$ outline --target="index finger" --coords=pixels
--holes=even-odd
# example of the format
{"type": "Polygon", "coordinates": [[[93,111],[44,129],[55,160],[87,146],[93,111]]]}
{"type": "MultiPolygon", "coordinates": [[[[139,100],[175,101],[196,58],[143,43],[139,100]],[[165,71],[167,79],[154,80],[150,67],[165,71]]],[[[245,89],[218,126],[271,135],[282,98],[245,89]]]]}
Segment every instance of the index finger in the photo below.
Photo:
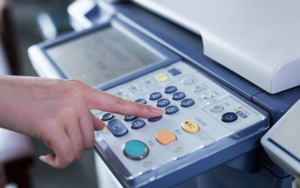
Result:
{"type": "Polygon", "coordinates": [[[148,105],[138,103],[120,98],[106,92],[102,91],[92,88],[89,87],[84,89],[84,91],[88,105],[89,109],[96,109],[104,111],[127,115],[137,116],[143,118],[151,118],[161,116],[164,112],[163,110],[155,107],[152,107],[148,105]]]}

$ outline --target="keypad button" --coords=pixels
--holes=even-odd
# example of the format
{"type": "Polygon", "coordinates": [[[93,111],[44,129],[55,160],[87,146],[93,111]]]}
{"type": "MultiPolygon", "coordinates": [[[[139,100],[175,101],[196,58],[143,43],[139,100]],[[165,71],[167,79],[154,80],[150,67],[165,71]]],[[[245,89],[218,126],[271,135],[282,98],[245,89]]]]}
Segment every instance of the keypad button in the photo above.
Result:
{"type": "Polygon", "coordinates": [[[195,133],[199,131],[199,126],[197,125],[198,124],[192,121],[188,120],[186,121],[184,121],[181,126],[184,131],[190,133],[195,133]]]}
{"type": "Polygon", "coordinates": [[[194,79],[191,77],[187,77],[189,78],[186,78],[182,80],[182,84],[186,85],[190,84],[194,82],[194,79]]]}
{"type": "Polygon", "coordinates": [[[136,100],[135,101],[135,102],[143,104],[147,104],[147,101],[144,99],[138,99],[136,100]]]}
{"type": "Polygon", "coordinates": [[[170,103],[171,102],[167,99],[159,99],[161,100],[157,101],[157,107],[165,107],[169,105],[170,103]]]}
{"type": "Polygon", "coordinates": [[[179,109],[177,106],[171,105],[173,106],[168,106],[165,110],[166,114],[171,115],[177,113],[179,109]]]}
{"type": "Polygon", "coordinates": [[[147,80],[143,80],[142,83],[144,85],[149,88],[150,87],[154,86],[155,84],[156,83],[149,79],[145,79],[147,80]]]}
{"type": "Polygon", "coordinates": [[[126,97],[127,95],[124,91],[120,89],[120,90],[117,91],[113,94],[115,95],[122,98],[126,97]]]}
{"type": "Polygon", "coordinates": [[[204,94],[203,98],[205,99],[209,99],[213,97],[214,96],[213,93],[209,92],[209,93],[204,94]]]}
{"type": "Polygon", "coordinates": [[[169,86],[165,88],[165,92],[166,94],[170,94],[176,92],[177,91],[177,87],[173,86],[169,86]]]}
{"type": "Polygon", "coordinates": [[[168,73],[169,73],[173,76],[175,76],[181,74],[181,73],[178,69],[174,68],[173,68],[169,70],[168,69],[168,73]]]}
{"type": "Polygon", "coordinates": [[[131,140],[126,143],[123,148],[123,154],[128,158],[134,160],[140,160],[146,158],[149,152],[149,150],[147,146],[143,142],[136,140],[131,140]]]}
{"type": "Polygon", "coordinates": [[[128,88],[132,93],[136,93],[141,91],[139,87],[138,86],[134,84],[134,85],[129,86],[128,88]]]}
{"type": "Polygon", "coordinates": [[[125,126],[120,120],[116,119],[109,121],[107,125],[107,126],[110,130],[114,136],[119,137],[126,135],[128,132],[127,128],[125,126]]]}
{"type": "Polygon", "coordinates": [[[184,107],[189,107],[195,104],[195,101],[192,99],[185,99],[181,102],[181,106],[184,107]]]}
{"type": "Polygon", "coordinates": [[[138,129],[143,128],[146,124],[144,120],[142,120],[138,119],[140,120],[135,120],[132,124],[131,128],[134,129],[138,129]]]}
{"type": "Polygon", "coordinates": [[[136,119],[138,117],[134,116],[125,115],[124,120],[127,121],[132,121],[136,119]]]}
{"type": "Polygon", "coordinates": [[[168,78],[165,74],[161,73],[157,75],[155,75],[155,78],[161,82],[167,81],[168,79],[168,78]]]}
{"type": "Polygon", "coordinates": [[[227,112],[229,113],[226,113],[222,115],[222,119],[220,119],[224,122],[228,123],[236,121],[238,118],[238,117],[235,113],[231,112],[227,112]]]}
{"type": "Polygon", "coordinates": [[[162,96],[162,94],[158,92],[155,92],[151,94],[150,95],[149,99],[152,100],[157,100],[161,98],[162,96]]]}
{"type": "Polygon", "coordinates": [[[170,131],[166,130],[161,130],[163,131],[158,132],[156,136],[156,140],[161,144],[163,145],[167,145],[172,142],[176,141],[177,139],[174,133],[170,131]]]}
{"type": "Polygon", "coordinates": [[[215,105],[217,106],[213,106],[210,110],[213,112],[220,112],[225,108],[221,105],[215,105]]]}
{"type": "Polygon", "coordinates": [[[112,113],[104,113],[106,114],[102,115],[101,119],[102,121],[106,121],[110,120],[114,118],[114,114],[112,113]]]}
{"type": "Polygon", "coordinates": [[[162,119],[162,116],[158,116],[160,117],[152,118],[148,119],[149,122],[156,122],[162,119]]]}
{"type": "Polygon", "coordinates": [[[194,86],[194,92],[197,93],[203,91],[205,88],[202,86],[196,85],[198,86],[194,86]]]}
{"type": "Polygon", "coordinates": [[[174,94],[173,95],[172,99],[175,100],[181,100],[185,98],[186,97],[185,93],[181,92],[178,92],[174,94]]]}

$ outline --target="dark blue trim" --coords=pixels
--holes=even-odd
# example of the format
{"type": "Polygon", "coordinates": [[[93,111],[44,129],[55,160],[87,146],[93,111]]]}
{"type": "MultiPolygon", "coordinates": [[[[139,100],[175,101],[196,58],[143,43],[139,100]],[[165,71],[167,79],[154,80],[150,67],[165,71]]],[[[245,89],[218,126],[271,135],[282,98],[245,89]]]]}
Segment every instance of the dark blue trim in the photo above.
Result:
{"type": "Polygon", "coordinates": [[[271,126],[275,124],[300,98],[300,87],[297,87],[274,95],[263,92],[253,96],[253,102],[254,102],[269,112],[270,112],[272,118],[271,119],[271,123],[270,121],[271,126]]]}
{"type": "Polygon", "coordinates": [[[268,140],[279,148],[286,153],[299,162],[300,162],[300,159],[298,158],[294,155],[288,151],[283,147],[275,141],[273,139],[269,138],[268,139],[268,140]]]}
{"type": "Polygon", "coordinates": [[[101,16],[101,11],[102,11],[99,6],[95,5],[91,10],[86,13],[85,14],[84,16],[92,22],[94,22],[98,21],[98,20],[101,16]]]}

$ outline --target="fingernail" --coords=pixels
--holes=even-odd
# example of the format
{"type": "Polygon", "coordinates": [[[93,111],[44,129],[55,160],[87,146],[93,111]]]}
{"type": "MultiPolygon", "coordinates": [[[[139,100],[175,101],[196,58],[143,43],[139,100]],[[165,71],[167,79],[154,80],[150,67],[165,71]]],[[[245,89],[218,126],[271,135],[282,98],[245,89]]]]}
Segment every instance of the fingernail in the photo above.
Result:
{"type": "Polygon", "coordinates": [[[39,158],[43,163],[46,156],[40,156],[39,158]]]}
{"type": "Polygon", "coordinates": [[[159,108],[154,107],[150,107],[150,108],[153,113],[160,114],[160,115],[164,113],[164,110],[163,110],[159,108]]]}

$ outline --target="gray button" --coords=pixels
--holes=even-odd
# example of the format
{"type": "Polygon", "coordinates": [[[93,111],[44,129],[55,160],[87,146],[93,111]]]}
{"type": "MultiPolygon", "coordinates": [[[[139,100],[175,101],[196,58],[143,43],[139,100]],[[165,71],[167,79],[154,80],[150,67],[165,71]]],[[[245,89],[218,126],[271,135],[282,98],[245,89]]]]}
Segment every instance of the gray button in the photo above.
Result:
{"type": "Polygon", "coordinates": [[[213,106],[210,110],[213,112],[220,112],[225,108],[221,105],[215,105],[217,106],[213,106]]]}
{"type": "Polygon", "coordinates": [[[203,86],[197,86],[199,85],[195,86],[194,87],[194,92],[196,93],[201,91],[205,89],[203,86]]]}
{"type": "Polygon", "coordinates": [[[204,94],[203,98],[205,99],[209,99],[213,97],[213,93],[209,92],[209,93],[204,94]]]}
{"type": "Polygon", "coordinates": [[[134,84],[134,85],[129,86],[128,88],[132,93],[136,93],[141,91],[139,87],[138,86],[134,84]]]}
{"type": "Polygon", "coordinates": [[[190,84],[194,82],[194,79],[191,77],[187,78],[186,78],[182,80],[182,84],[186,85],[190,84]]]}
{"type": "Polygon", "coordinates": [[[145,80],[142,81],[142,82],[146,87],[150,87],[156,84],[154,83],[156,82],[151,81],[153,80],[147,79],[145,80]]]}
{"type": "Polygon", "coordinates": [[[127,96],[127,95],[124,91],[120,89],[120,90],[117,91],[113,94],[119,97],[123,97],[122,98],[127,96]]]}

